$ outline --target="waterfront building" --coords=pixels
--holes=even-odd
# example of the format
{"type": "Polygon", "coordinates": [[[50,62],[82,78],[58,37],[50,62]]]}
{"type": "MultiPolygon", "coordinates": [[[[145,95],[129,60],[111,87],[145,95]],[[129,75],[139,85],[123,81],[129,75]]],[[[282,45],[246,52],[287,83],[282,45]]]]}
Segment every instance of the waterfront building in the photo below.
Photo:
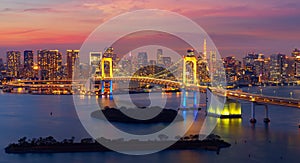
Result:
{"type": "Polygon", "coordinates": [[[68,79],[72,79],[72,77],[75,67],[79,66],[79,50],[67,50],[67,77],[68,79]]]}
{"type": "Polygon", "coordinates": [[[291,58],[289,60],[290,64],[289,65],[289,71],[290,69],[289,73],[287,73],[291,76],[295,75],[294,76],[294,77],[299,79],[300,77],[300,50],[296,48],[292,51],[291,56],[291,58]],[[294,66],[290,66],[291,63],[294,66]],[[293,70],[290,70],[291,68],[293,70]]]}
{"type": "Polygon", "coordinates": [[[148,61],[148,57],[147,52],[139,52],[137,58],[138,63],[138,67],[142,67],[146,65],[147,65],[148,61]]]}
{"type": "Polygon", "coordinates": [[[272,54],[270,58],[270,66],[269,64],[270,72],[270,80],[274,82],[283,82],[286,78],[286,70],[287,66],[286,61],[286,55],[282,54],[278,53],[280,54],[272,54]]]}
{"type": "Polygon", "coordinates": [[[295,66],[294,70],[295,68],[295,78],[298,78],[299,80],[300,76],[300,55],[298,56],[295,57],[294,68],[295,66]]]}
{"type": "Polygon", "coordinates": [[[5,69],[6,71],[4,64],[3,60],[4,59],[0,58],[0,79],[1,81],[4,77],[5,75],[6,77],[6,72],[5,69]]]}
{"type": "Polygon", "coordinates": [[[109,47],[110,48],[106,48],[104,51],[103,57],[108,58],[113,58],[114,57],[113,54],[114,56],[114,51],[113,47],[109,47]]]}
{"type": "Polygon", "coordinates": [[[204,60],[201,55],[199,57],[198,55],[197,62],[197,70],[198,74],[197,72],[198,77],[197,77],[200,83],[208,83],[210,80],[208,67],[207,60],[204,60]]]}
{"type": "Polygon", "coordinates": [[[60,73],[62,65],[62,54],[57,50],[50,50],[44,49],[46,50],[38,50],[37,55],[38,64],[39,74],[39,79],[44,80],[56,80],[61,79],[61,73],[60,73]]]}
{"type": "Polygon", "coordinates": [[[33,68],[34,64],[34,58],[33,51],[31,50],[25,50],[24,53],[24,64],[23,75],[22,73],[23,78],[33,78],[34,76],[33,68]]]}
{"type": "Polygon", "coordinates": [[[46,50],[38,50],[37,53],[37,60],[38,64],[39,78],[41,80],[46,80],[48,77],[48,72],[49,68],[47,67],[49,67],[48,62],[48,57],[49,51],[45,49],[46,50]]]}
{"type": "Polygon", "coordinates": [[[228,56],[223,59],[227,82],[231,83],[235,83],[237,81],[240,69],[241,69],[241,62],[237,60],[234,56],[228,56]]]}
{"type": "Polygon", "coordinates": [[[267,68],[265,64],[265,59],[264,54],[258,54],[258,56],[255,60],[254,58],[253,67],[253,73],[254,77],[251,79],[255,80],[253,82],[257,83],[261,83],[266,81],[268,80],[267,76],[267,72],[266,68],[267,68]]]}
{"type": "Polygon", "coordinates": [[[101,72],[100,69],[100,65],[102,56],[102,52],[90,52],[90,64],[92,71],[91,70],[92,74],[95,74],[95,76],[100,76],[101,72]]]}
{"type": "Polygon", "coordinates": [[[7,54],[7,76],[9,77],[18,78],[20,75],[21,57],[21,52],[19,51],[8,51],[7,54]]]}
{"type": "Polygon", "coordinates": [[[56,80],[61,79],[61,75],[60,71],[61,73],[62,61],[62,54],[57,50],[50,50],[49,52],[48,61],[50,65],[49,66],[49,79],[52,80],[56,80]]]}
{"type": "Polygon", "coordinates": [[[296,62],[296,58],[294,57],[286,57],[287,68],[286,69],[286,74],[287,80],[294,80],[294,79],[296,76],[296,65],[297,67],[296,62]]]}
{"type": "Polygon", "coordinates": [[[157,59],[156,63],[159,65],[163,65],[163,59],[162,61],[163,54],[163,50],[161,49],[157,49],[157,59]]]}
{"type": "Polygon", "coordinates": [[[166,65],[164,66],[168,67],[172,65],[172,62],[171,57],[162,57],[163,65],[166,65]]]}
{"type": "Polygon", "coordinates": [[[300,50],[296,48],[292,51],[291,56],[295,58],[298,56],[300,56],[300,50]]]}

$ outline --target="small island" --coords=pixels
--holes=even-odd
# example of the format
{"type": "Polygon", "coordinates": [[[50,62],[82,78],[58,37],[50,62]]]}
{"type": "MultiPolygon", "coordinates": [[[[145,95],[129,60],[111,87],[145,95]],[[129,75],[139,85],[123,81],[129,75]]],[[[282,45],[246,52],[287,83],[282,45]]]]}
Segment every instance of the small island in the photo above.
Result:
{"type": "Polygon", "coordinates": [[[91,117],[99,119],[106,120],[106,119],[111,122],[133,123],[168,123],[172,122],[183,121],[183,117],[182,116],[178,114],[178,111],[170,109],[163,109],[158,107],[142,108],[128,108],[122,107],[118,109],[114,108],[111,108],[107,106],[102,110],[97,110],[91,113],[91,117]],[[128,113],[131,115],[147,115],[155,113],[155,112],[160,113],[154,117],[150,119],[138,119],[132,118],[123,113],[128,113]]]}
{"type": "Polygon", "coordinates": [[[87,138],[83,139],[79,142],[74,142],[74,136],[70,139],[65,139],[62,141],[57,141],[51,136],[44,138],[34,138],[28,141],[26,137],[24,137],[18,140],[18,143],[9,144],[5,149],[6,154],[7,153],[21,154],[28,153],[60,153],[87,152],[101,152],[112,151],[112,150],[101,144],[98,141],[108,143],[111,145],[116,146],[120,149],[129,151],[132,150],[152,150],[156,148],[165,144],[173,144],[164,150],[185,150],[183,149],[195,150],[200,149],[216,151],[219,153],[220,149],[223,148],[229,147],[232,145],[222,140],[218,135],[210,134],[207,138],[203,140],[199,140],[199,135],[193,135],[181,137],[179,136],[174,137],[178,140],[167,140],[167,135],[159,135],[159,140],[147,140],[149,141],[131,140],[117,139],[113,140],[104,138],[102,137],[95,140],[91,138],[87,138]]]}

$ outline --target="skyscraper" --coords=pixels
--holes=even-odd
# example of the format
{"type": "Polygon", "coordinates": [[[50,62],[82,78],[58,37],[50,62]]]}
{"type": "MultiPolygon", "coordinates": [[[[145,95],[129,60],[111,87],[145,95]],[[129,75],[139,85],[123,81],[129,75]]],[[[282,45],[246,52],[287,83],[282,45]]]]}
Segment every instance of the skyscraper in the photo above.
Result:
{"type": "Polygon", "coordinates": [[[148,61],[148,57],[147,52],[139,52],[138,55],[138,59],[137,57],[138,62],[138,66],[141,67],[147,65],[148,61]]]}
{"type": "Polygon", "coordinates": [[[46,50],[38,50],[37,53],[38,71],[39,69],[39,79],[44,80],[48,79],[48,69],[49,71],[48,57],[49,51],[45,49],[46,50]]]}
{"type": "Polygon", "coordinates": [[[171,57],[162,57],[163,64],[168,67],[172,65],[172,62],[171,57]]]}
{"type": "Polygon", "coordinates": [[[224,61],[224,65],[226,76],[226,78],[227,82],[232,83],[237,81],[239,72],[241,67],[241,62],[237,60],[236,59],[234,56],[228,56],[223,59],[224,61]]]}
{"type": "Polygon", "coordinates": [[[163,50],[161,49],[157,49],[157,62],[155,62],[159,65],[162,65],[163,63],[162,56],[163,58],[163,50]]]}
{"type": "Polygon", "coordinates": [[[0,79],[3,79],[4,77],[4,73],[3,72],[5,69],[4,65],[3,60],[4,59],[0,58],[0,79]]]}
{"type": "Polygon", "coordinates": [[[90,52],[90,65],[92,68],[92,73],[95,73],[97,77],[98,74],[100,74],[100,63],[102,55],[102,53],[100,52],[90,52]]]}
{"type": "Polygon", "coordinates": [[[23,76],[26,78],[30,78],[34,77],[33,67],[34,65],[34,60],[33,51],[31,50],[28,50],[24,51],[24,67],[23,76]]]}
{"type": "Polygon", "coordinates": [[[294,64],[295,68],[295,76],[296,78],[300,78],[300,55],[298,56],[297,57],[296,55],[294,64]]]}
{"type": "Polygon", "coordinates": [[[21,62],[20,56],[21,58],[21,52],[19,51],[8,51],[7,54],[7,76],[12,77],[19,77],[20,73],[19,75],[21,62]]]}
{"type": "Polygon", "coordinates": [[[74,71],[75,67],[79,66],[79,50],[67,50],[67,75],[68,79],[72,79],[73,71],[74,71]]]}
{"type": "Polygon", "coordinates": [[[42,80],[52,80],[61,79],[61,74],[59,73],[62,66],[62,54],[57,50],[38,50],[38,54],[37,52],[38,58],[37,56],[39,71],[39,78],[42,80]]]}
{"type": "Polygon", "coordinates": [[[103,56],[103,57],[112,58],[113,58],[114,51],[113,47],[108,47],[110,48],[106,48],[104,53],[103,56]]]}
{"type": "Polygon", "coordinates": [[[257,80],[254,82],[260,82],[260,83],[267,80],[267,75],[266,70],[265,59],[264,54],[258,54],[258,58],[256,59],[254,59],[253,66],[253,75],[255,76],[255,80],[257,80]]]}
{"type": "Polygon", "coordinates": [[[300,50],[296,48],[292,51],[291,56],[297,58],[295,57],[300,56],[300,50]]]}
{"type": "Polygon", "coordinates": [[[204,39],[203,48],[203,60],[206,61],[207,59],[207,46],[206,39],[204,39]]]}
{"type": "Polygon", "coordinates": [[[61,78],[61,76],[59,72],[62,66],[62,54],[57,50],[49,50],[48,60],[49,68],[48,75],[50,80],[62,79],[61,78]]]}
{"type": "Polygon", "coordinates": [[[280,54],[281,53],[277,54],[272,54],[270,58],[270,80],[273,81],[278,82],[282,82],[286,77],[286,66],[287,68],[286,60],[286,56],[284,54],[280,54]]]}

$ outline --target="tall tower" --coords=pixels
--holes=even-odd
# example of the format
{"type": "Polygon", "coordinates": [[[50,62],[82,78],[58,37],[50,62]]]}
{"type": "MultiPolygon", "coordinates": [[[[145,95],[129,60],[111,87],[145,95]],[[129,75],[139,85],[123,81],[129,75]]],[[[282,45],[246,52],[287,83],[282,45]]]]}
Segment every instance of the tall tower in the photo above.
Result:
{"type": "Polygon", "coordinates": [[[161,49],[157,49],[157,59],[156,63],[160,65],[164,64],[163,63],[162,56],[163,58],[163,50],[161,49]]]}
{"type": "Polygon", "coordinates": [[[62,57],[61,53],[57,50],[49,50],[48,57],[48,63],[49,67],[48,74],[49,79],[52,80],[59,79],[60,77],[59,70],[61,69],[62,63],[62,57]]]}
{"type": "Polygon", "coordinates": [[[139,52],[138,55],[137,60],[138,58],[138,66],[141,67],[146,66],[148,62],[148,57],[147,52],[139,52]]]}
{"type": "Polygon", "coordinates": [[[74,64],[79,64],[79,50],[67,50],[67,77],[68,79],[72,79],[73,72],[75,68],[77,65],[74,64]]]}
{"type": "Polygon", "coordinates": [[[20,74],[19,73],[21,61],[20,59],[21,55],[20,51],[8,51],[7,54],[7,72],[9,77],[19,77],[20,74]]]}
{"type": "Polygon", "coordinates": [[[207,59],[207,44],[206,39],[204,39],[203,48],[203,60],[206,61],[207,59]]]}
{"type": "Polygon", "coordinates": [[[34,76],[33,68],[34,64],[33,51],[31,50],[25,50],[24,53],[24,77],[29,78],[30,78],[34,76]]]}
{"type": "Polygon", "coordinates": [[[100,72],[100,64],[102,56],[102,52],[90,52],[90,65],[92,69],[92,74],[95,74],[95,76],[98,76],[100,72]]]}

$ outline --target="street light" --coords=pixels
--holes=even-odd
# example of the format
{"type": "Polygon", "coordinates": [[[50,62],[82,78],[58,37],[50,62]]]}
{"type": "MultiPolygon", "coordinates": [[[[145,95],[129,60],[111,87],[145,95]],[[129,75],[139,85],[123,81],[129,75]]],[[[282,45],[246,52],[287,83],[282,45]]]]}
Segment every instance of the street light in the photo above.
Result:
{"type": "Polygon", "coordinates": [[[291,90],[290,94],[290,98],[292,98],[293,92],[291,90]]]}

